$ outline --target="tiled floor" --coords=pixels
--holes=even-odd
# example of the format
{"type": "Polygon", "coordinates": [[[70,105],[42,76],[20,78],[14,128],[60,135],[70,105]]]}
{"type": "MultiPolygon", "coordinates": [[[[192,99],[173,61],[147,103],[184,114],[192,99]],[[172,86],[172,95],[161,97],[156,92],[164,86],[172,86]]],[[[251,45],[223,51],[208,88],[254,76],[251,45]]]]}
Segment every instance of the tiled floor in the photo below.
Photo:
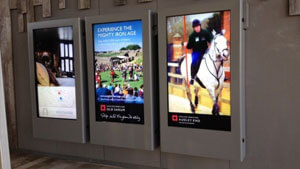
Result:
{"type": "Polygon", "coordinates": [[[12,153],[11,156],[12,164],[12,168],[15,169],[126,169],[124,168],[111,166],[92,163],[82,162],[77,161],[65,160],[57,158],[39,155],[34,154],[20,153],[12,153]]]}

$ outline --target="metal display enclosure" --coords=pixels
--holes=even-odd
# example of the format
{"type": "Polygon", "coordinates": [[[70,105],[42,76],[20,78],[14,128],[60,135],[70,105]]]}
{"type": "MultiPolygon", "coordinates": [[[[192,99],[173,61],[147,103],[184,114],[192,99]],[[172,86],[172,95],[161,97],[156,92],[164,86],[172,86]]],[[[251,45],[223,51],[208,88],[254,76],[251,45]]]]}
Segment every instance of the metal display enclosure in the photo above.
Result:
{"type": "Polygon", "coordinates": [[[158,108],[157,87],[153,84],[157,84],[156,76],[157,65],[155,51],[155,37],[152,32],[153,26],[155,25],[154,14],[150,11],[146,11],[144,12],[129,13],[110,15],[106,15],[86,18],[87,41],[87,54],[88,76],[89,101],[90,127],[90,140],[92,144],[138,149],[149,150],[154,150],[159,141],[158,133],[159,135],[158,120],[158,108]],[[131,21],[134,20],[142,20],[143,56],[144,90],[144,124],[133,124],[109,122],[96,122],[95,97],[95,85],[94,58],[93,35],[93,24],[110,23],[126,21],[131,21]]]}
{"type": "Polygon", "coordinates": [[[244,62],[244,35],[242,19],[243,21],[243,5],[242,0],[232,0],[228,1],[203,1],[195,2],[191,5],[183,6],[179,8],[165,9],[159,11],[158,29],[159,31],[159,59],[160,109],[161,148],[162,152],[214,158],[230,160],[243,160],[245,157],[245,107],[244,62]],[[172,127],[168,126],[168,90],[167,67],[167,17],[172,16],[194,14],[198,14],[217,11],[224,11],[229,9],[231,12],[231,55],[230,53],[231,68],[231,131],[224,131],[190,128],[172,127]]]}
{"type": "Polygon", "coordinates": [[[87,101],[86,88],[86,75],[85,68],[86,62],[84,57],[85,55],[84,38],[84,30],[83,21],[78,18],[69,19],[46,21],[30,23],[28,25],[29,66],[30,68],[30,80],[31,98],[32,110],[33,132],[33,136],[37,138],[45,139],[78,143],[87,143],[87,125],[86,121],[87,115],[87,109],[86,105],[87,101]],[[36,29],[50,28],[63,27],[67,26],[72,26],[73,30],[73,36],[74,48],[73,46],[74,56],[75,77],[76,107],[77,119],[73,120],[60,119],[50,118],[42,118],[38,117],[37,106],[37,96],[35,80],[36,76],[35,75],[34,47],[33,31],[36,29]]]}

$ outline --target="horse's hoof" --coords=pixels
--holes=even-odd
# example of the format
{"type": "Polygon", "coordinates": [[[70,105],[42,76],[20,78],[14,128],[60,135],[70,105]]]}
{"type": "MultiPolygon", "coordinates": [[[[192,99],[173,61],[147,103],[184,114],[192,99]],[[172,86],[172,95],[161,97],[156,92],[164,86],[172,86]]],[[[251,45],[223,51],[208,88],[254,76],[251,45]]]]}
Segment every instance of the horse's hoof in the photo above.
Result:
{"type": "Polygon", "coordinates": [[[193,103],[190,104],[192,113],[195,114],[195,107],[191,104],[193,103]]]}
{"type": "Polygon", "coordinates": [[[195,108],[193,107],[191,107],[192,113],[195,114],[195,108]]]}
{"type": "Polygon", "coordinates": [[[219,110],[220,110],[218,105],[216,104],[213,105],[212,114],[215,115],[219,115],[219,110]]]}

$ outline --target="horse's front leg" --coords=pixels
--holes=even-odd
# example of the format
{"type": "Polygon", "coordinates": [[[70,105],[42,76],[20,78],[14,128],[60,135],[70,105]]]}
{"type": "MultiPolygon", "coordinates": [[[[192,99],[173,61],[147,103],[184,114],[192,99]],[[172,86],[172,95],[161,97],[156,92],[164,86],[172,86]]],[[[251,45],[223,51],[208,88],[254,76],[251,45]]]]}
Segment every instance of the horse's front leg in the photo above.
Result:
{"type": "Polygon", "coordinates": [[[212,114],[215,115],[219,115],[220,107],[219,109],[218,101],[218,97],[215,89],[213,88],[209,88],[207,89],[209,93],[214,104],[213,103],[212,114]]]}
{"type": "Polygon", "coordinates": [[[218,98],[217,96],[213,106],[212,114],[215,115],[219,115],[220,109],[218,102],[218,98]]]}
{"type": "Polygon", "coordinates": [[[195,94],[195,99],[194,103],[196,108],[197,108],[199,101],[199,95],[198,94],[200,90],[200,87],[195,87],[195,92],[194,90],[195,94]]]}
{"type": "Polygon", "coordinates": [[[217,90],[215,92],[215,98],[216,98],[214,102],[214,105],[215,109],[213,113],[215,115],[219,115],[220,109],[220,107],[218,103],[218,99],[223,88],[223,87],[222,83],[217,90]]]}
{"type": "Polygon", "coordinates": [[[187,80],[184,80],[185,84],[185,88],[187,93],[187,97],[190,103],[191,110],[194,115],[195,111],[195,107],[192,102],[191,98],[192,96],[191,95],[190,88],[187,87],[187,83],[189,83],[185,81],[187,80]]]}

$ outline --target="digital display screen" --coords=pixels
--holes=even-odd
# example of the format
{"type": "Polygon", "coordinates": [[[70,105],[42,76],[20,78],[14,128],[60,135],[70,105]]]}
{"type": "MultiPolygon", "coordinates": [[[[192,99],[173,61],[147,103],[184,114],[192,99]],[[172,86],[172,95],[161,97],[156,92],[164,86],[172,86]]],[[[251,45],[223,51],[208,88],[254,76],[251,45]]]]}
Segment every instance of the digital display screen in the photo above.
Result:
{"type": "Polygon", "coordinates": [[[69,119],[77,119],[76,106],[75,84],[74,57],[74,52],[73,29],[70,25],[69,27],[46,28],[33,30],[34,59],[35,65],[36,86],[38,111],[38,117],[48,118],[69,119]]]}
{"type": "Polygon", "coordinates": [[[133,21],[127,21],[107,23],[101,23],[93,25],[94,62],[95,77],[96,119],[98,121],[103,121],[138,124],[144,124],[144,94],[143,53],[142,20],[135,20],[133,21]]]}
{"type": "Polygon", "coordinates": [[[178,127],[196,128],[227,131],[231,131],[231,122],[230,85],[231,81],[230,64],[231,34],[231,11],[220,11],[215,12],[167,17],[167,55],[168,87],[168,125],[178,127]]]}

